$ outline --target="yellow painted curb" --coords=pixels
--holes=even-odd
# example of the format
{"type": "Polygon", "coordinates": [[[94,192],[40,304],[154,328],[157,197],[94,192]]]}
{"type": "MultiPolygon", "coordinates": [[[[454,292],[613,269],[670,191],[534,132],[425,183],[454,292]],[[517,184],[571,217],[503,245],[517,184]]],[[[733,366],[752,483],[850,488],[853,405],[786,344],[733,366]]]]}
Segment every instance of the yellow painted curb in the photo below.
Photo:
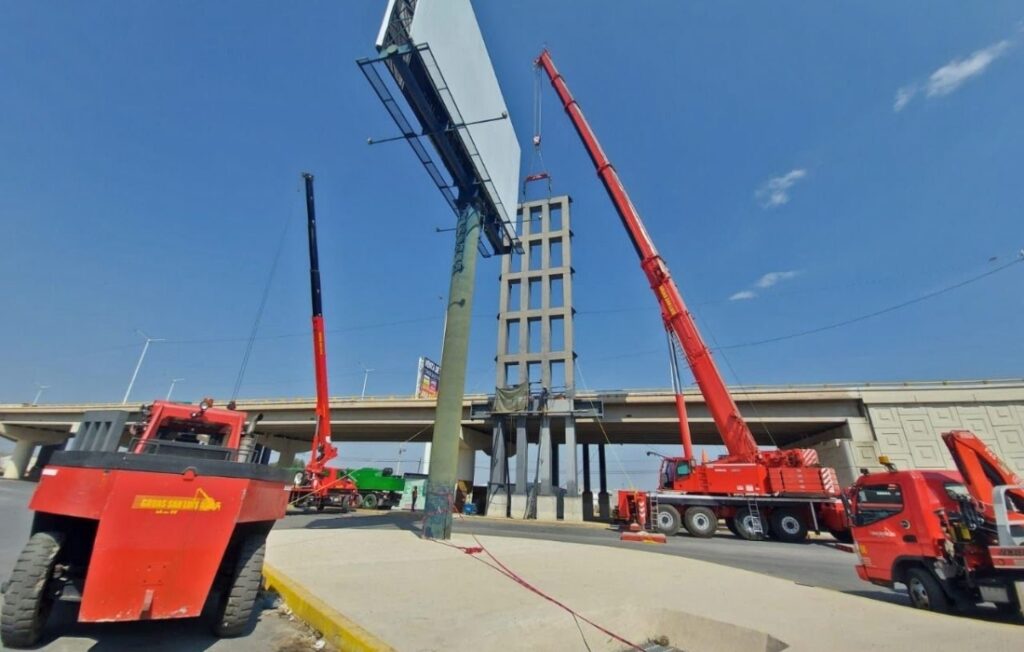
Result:
{"type": "Polygon", "coordinates": [[[362,652],[395,652],[394,648],[384,642],[318,598],[296,581],[282,573],[271,565],[265,563],[263,570],[265,586],[276,591],[296,616],[318,631],[328,643],[340,650],[362,652]]]}

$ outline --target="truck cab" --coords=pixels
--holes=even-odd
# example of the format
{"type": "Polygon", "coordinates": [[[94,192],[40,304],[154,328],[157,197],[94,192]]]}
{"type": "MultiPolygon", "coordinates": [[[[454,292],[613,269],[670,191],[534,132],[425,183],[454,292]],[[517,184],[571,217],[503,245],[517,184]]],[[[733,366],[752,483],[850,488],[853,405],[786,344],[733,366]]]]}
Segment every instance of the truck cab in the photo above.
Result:
{"type": "Polygon", "coordinates": [[[1024,599],[1024,486],[974,434],[959,431],[942,435],[962,472],[941,470],[898,470],[884,459],[888,471],[863,474],[850,489],[848,497],[855,552],[858,556],[857,573],[861,579],[882,586],[905,585],[913,607],[941,611],[989,602],[1001,612],[1020,616],[1024,599]]]}

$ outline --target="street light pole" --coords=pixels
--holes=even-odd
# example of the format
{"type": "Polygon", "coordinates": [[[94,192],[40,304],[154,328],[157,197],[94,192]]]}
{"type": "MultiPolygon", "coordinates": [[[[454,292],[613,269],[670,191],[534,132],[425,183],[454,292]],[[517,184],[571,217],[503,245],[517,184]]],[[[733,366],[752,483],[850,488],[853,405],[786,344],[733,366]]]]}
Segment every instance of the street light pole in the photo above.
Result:
{"type": "Polygon", "coordinates": [[[375,369],[363,367],[364,373],[364,379],[362,387],[361,395],[361,399],[365,397],[368,378],[369,373],[375,371],[375,369]]]}
{"type": "Polygon", "coordinates": [[[395,473],[395,476],[401,477],[401,473],[402,455],[407,449],[403,446],[398,447],[398,456],[395,473]]]}
{"type": "Polygon", "coordinates": [[[46,385],[37,384],[37,392],[33,400],[31,405],[37,405],[45,389],[50,388],[52,386],[46,385]]]}
{"type": "Polygon", "coordinates": [[[161,342],[166,340],[162,338],[151,338],[140,330],[136,329],[135,332],[145,338],[145,343],[131,378],[122,402],[122,405],[127,404],[128,399],[144,359],[149,347],[152,342],[161,342]]]}
{"type": "Polygon", "coordinates": [[[165,398],[165,400],[169,401],[174,388],[177,383],[186,380],[183,378],[172,378],[170,386],[165,398]]]}

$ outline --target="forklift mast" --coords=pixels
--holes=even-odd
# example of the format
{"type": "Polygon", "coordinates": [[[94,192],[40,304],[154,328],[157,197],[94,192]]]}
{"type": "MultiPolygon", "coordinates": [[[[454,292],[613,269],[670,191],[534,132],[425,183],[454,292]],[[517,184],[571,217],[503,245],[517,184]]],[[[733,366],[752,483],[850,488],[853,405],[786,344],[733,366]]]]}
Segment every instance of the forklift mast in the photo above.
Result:
{"type": "MultiPolygon", "coordinates": [[[[681,347],[732,461],[753,462],[759,457],[759,451],[751,432],[726,386],[666,264],[657,251],[637,211],[614,168],[606,156],[579,105],[570,92],[563,77],[555,68],[549,52],[545,48],[534,64],[544,70],[587,151],[641,262],[641,266],[658,301],[665,328],[681,347]]],[[[693,460],[691,440],[678,376],[674,374],[675,393],[685,460],[693,460]]]]}

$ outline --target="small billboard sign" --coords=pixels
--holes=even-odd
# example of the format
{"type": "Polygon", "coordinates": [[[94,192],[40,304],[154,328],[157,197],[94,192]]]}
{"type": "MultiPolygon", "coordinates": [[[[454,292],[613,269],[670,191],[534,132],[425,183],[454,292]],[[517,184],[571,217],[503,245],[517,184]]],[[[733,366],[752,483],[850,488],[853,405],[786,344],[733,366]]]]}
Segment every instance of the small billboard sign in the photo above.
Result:
{"type": "Polygon", "coordinates": [[[419,362],[416,398],[436,398],[438,394],[438,390],[440,377],[440,365],[426,357],[420,357],[419,362]]]}

